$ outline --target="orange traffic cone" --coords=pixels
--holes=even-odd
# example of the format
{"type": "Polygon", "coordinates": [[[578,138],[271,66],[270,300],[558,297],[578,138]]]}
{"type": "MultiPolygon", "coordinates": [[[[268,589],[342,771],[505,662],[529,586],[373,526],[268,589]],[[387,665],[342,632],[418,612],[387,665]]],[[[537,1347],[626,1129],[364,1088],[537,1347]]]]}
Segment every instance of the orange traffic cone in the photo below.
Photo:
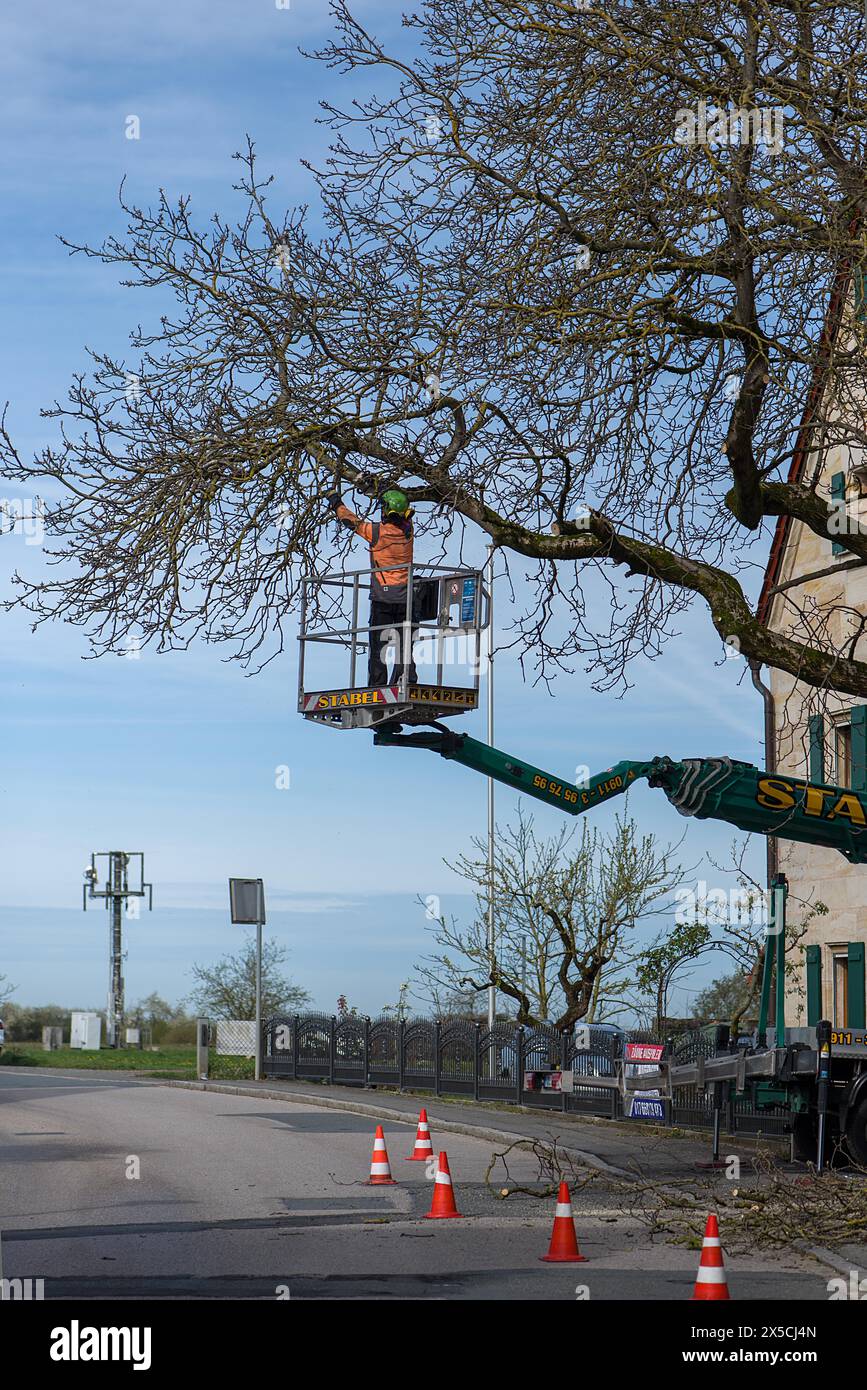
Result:
{"type": "Polygon", "coordinates": [[[717,1216],[713,1213],[708,1216],[702,1247],[700,1262],[692,1300],[707,1301],[726,1300],[730,1298],[723,1261],[717,1216]]]}
{"type": "Polygon", "coordinates": [[[370,1176],[367,1185],[395,1184],[392,1176],[382,1128],[379,1124],[376,1128],[371,1163],[370,1176]]]}
{"type": "Polygon", "coordinates": [[[578,1246],[571,1204],[569,1186],[565,1181],[561,1181],[558,1196],[552,1233],[548,1253],[539,1259],[546,1262],[586,1262],[587,1258],[581,1254],[578,1246]]]}
{"type": "Polygon", "coordinates": [[[457,1217],[461,1216],[456,1207],[453,1189],[446,1152],[439,1153],[438,1171],[436,1177],[431,1208],[424,1219],[433,1219],[457,1217]]]}
{"type": "Polygon", "coordinates": [[[413,1154],[408,1157],[406,1161],[425,1161],[432,1157],[432,1144],[426,1111],[423,1107],[420,1112],[413,1154]]]}

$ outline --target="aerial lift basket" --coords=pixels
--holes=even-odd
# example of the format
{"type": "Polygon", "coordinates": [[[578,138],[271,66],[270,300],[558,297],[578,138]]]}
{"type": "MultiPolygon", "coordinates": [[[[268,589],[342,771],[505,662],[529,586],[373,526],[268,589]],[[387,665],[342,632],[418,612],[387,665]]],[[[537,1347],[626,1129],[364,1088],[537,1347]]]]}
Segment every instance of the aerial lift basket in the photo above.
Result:
{"type": "Polygon", "coordinates": [[[373,569],[305,576],[302,582],[298,675],[298,709],[307,721],[338,730],[426,724],[476,709],[479,701],[481,631],[488,625],[489,601],[481,570],[445,566],[412,564],[409,568],[406,605],[401,623],[371,627],[367,614],[373,569]],[[390,674],[394,670],[397,652],[413,652],[419,680],[409,681],[409,662],[403,663],[403,673],[383,684],[371,685],[365,681],[370,643],[380,644],[390,674]]]}

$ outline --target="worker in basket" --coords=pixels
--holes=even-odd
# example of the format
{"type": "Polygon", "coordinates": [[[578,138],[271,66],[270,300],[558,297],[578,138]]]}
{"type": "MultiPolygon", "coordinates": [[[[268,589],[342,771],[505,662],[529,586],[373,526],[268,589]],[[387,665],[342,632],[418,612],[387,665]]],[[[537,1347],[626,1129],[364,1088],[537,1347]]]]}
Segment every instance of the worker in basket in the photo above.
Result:
{"type": "MultiPolygon", "coordinates": [[[[372,570],[370,596],[370,625],[368,659],[368,685],[374,687],[397,683],[405,671],[402,650],[407,601],[408,568],[413,558],[413,536],[412,513],[407,496],[398,488],[390,488],[381,495],[381,521],[363,521],[343,504],[339,491],[332,491],[327,498],[339,521],[368,542],[372,570]],[[396,661],[389,681],[384,656],[390,646],[395,649],[396,661]]],[[[414,634],[410,633],[408,681],[414,685],[418,678],[411,650],[414,634]]],[[[414,594],[411,617],[417,618],[417,604],[414,594]]]]}

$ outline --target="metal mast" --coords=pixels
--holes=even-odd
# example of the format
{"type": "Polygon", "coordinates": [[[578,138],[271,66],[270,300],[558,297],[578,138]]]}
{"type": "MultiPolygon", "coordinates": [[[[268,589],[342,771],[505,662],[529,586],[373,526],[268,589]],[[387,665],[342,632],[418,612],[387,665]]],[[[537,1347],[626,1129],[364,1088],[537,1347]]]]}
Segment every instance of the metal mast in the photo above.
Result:
{"type": "Polygon", "coordinates": [[[124,907],[128,905],[128,899],[149,896],[149,910],[152,910],[152,884],[144,882],[143,854],[139,852],[110,851],[92,853],[90,865],[84,870],[83,909],[87,909],[88,899],[103,898],[110,916],[109,963],[109,988],[107,1012],[107,1042],[109,1047],[118,1048],[123,1045],[124,1004],[123,953],[122,927],[124,907]]]}

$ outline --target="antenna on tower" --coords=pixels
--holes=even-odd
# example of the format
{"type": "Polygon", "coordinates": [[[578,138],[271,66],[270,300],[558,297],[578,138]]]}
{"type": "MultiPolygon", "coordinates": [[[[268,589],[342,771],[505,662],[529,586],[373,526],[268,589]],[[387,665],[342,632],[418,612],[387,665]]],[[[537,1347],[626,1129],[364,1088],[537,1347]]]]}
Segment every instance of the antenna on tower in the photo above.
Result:
{"type": "Polygon", "coordinates": [[[144,858],[142,852],[93,852],[90,863],[84,870],[83,910],[87,909],[88,899],[103,899],[110,914],[110,964],[107,1021],[108,1047],[119,1048],[123,1045],[124,997],[122,934],[123,909],[130,899],[148,898],[148,909],[152,911],[152,884],[144,882],[144,858]]]}

